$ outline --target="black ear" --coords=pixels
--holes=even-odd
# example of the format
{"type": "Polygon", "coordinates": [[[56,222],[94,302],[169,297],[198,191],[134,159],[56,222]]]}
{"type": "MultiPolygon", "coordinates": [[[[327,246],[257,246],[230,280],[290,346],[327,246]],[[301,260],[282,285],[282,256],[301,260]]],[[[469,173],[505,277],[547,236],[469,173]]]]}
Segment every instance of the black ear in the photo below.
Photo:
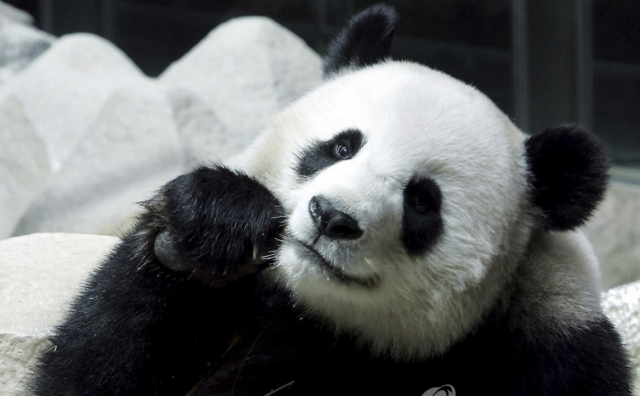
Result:
{"type": "Polygon", "coordinates": [[[347,25],[330,44],[328,48],[328,53],[324,61],[323,71],[325,77],[347,67],[360,67],[378,63],[390,55],[390,46],[395,24],[398,18],[397,12],[390,6],[379,4],[368,8],[351,18],[347,25]]]}
{"type": "Polygon", "coordinates": [[[609,165],[601,143],[595,136],[576,125],[561,125],[546,130],[535,136],[530,137],[526,142],[526,152],[531,184],[533,188],[533,202],[541,209],[544,216],[544,225],[546,229],[561,231],[570,230],[580,226],[587,220],[604,196],[608,179],[607,172],[609,165]]]}

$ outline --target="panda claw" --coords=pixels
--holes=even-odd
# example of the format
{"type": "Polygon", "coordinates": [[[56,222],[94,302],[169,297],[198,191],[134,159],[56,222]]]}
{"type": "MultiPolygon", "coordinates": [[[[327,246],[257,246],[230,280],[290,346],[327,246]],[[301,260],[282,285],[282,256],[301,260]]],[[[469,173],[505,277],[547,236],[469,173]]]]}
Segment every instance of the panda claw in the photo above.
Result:
{"type": "Polygon", "coordinates": [[[258,245],[254,245],[253,248],[253,260],[255,261],[258,255],[259,249],[258,250],[258,245]]]}

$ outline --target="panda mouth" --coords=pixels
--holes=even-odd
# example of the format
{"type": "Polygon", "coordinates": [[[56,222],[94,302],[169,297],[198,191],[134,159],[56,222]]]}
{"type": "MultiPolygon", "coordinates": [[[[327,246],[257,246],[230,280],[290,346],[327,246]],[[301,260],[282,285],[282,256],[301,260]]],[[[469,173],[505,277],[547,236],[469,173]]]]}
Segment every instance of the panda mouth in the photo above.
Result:
{"type": "Polygon", "coordinates": [[[342,283],[349,284],[356,284],[367,288],[371,288],[377,285],[380,280],[379,276],[360,277],[347,274],[345,272],[328,262],[328,260],[313,247],[301,241],[294,239],[297,244],[303,248],[307,256],[311,258],[313,262],[317,263],[321,268],[325,272],[342,283]]]}

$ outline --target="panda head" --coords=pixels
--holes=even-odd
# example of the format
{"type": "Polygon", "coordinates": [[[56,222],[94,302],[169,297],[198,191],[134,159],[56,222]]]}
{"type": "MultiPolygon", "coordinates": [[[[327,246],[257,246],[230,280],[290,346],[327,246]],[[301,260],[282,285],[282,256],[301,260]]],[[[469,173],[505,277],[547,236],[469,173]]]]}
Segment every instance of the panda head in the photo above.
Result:
{"type": "Polygon", "coordinates": [[[419,64],[389,60],[388,54],[396,13],[387,6],[375,6],[354,17],[332,45],[325,63],[325,82],[276,116],[270,126],[250,148],[244,168],[273,191],[285,208],[287,227],[270,273],[289,291],[306,313],[319,317],[339,331],[349,332],[374,351],[408,359],[440,353],[474,329],[494,307],[510,284],[534,232],[541,230],[565,231],[580,226],[602,198],[606,183],[606,161],[596,139],[576,126],[559,126],[528,139],[483,93],[449,76],[419,64]]]}

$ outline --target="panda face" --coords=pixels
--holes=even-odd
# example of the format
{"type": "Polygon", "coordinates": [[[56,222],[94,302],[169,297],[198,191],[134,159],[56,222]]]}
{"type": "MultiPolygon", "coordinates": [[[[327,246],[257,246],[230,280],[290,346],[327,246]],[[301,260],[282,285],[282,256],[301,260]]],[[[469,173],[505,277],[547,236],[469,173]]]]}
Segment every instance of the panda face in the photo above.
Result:
{"type": "Polygon", "coordinates": [[[400,62],[387,62],[335,77],[282,112],[249,150],[244,169],[272,190],[285,207],[287,228],[272,273],[310,312],[325,317],[340,330],[356,332],[375,350],[390,351],[399,356],[441,352],[475,325],[494,302],[522,254],[531,230],[522,135],[484,95],[459,81],[424,66],[400,62]]]}

